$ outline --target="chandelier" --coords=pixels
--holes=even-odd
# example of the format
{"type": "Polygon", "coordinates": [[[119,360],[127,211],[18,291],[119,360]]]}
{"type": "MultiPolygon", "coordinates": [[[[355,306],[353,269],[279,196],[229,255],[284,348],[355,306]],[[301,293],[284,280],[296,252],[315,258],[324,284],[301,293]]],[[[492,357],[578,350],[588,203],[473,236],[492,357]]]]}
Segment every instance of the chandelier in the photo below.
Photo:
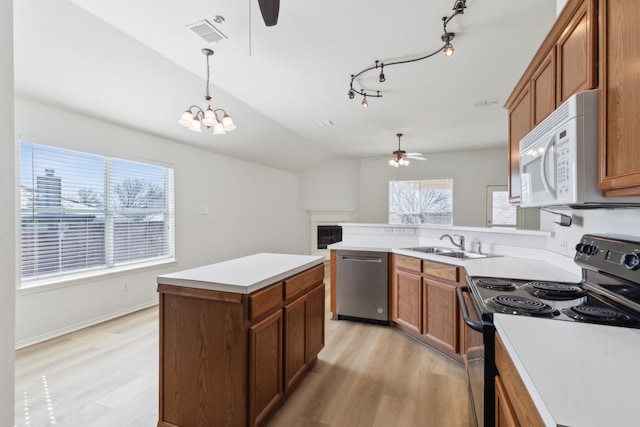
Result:
{"type": "Polygon", "coordinates": [[[200,51],[206,56],[207,69],[206,80],[206,87],[204,99],[203,108],[196,105],[190,106],[187,110],[183,112],[181,117],[177,122],[189,130],[200,133],[202,132],[202,124],[208,129],[213,127],[213,134],[223,134],[233,131],[236,127],[231,118],[224,109],[213,109],[211,106],[211,97],[209,94],[209,80],[210,76],[209,57],[213,55],[215,51],[205,48],[200,51]],[[219,118],[218,113],[222,113],[222,119],[219,118]]]}
{"type": "Polygon", "coordinates": [[[381,98],[383,95],[378,91],[367,91],[363,89],[354,88],[354,82],[359,76],[372,70],[380,70],[379,77],[379,82],[383,83],[387,80],[384,72],[384,68],[396,65],[411,63],[423,60],[431,57],[442,51],[446,57],[451,57],[454,53],[454,48],[451,42],[455,38],[455,33],[447,31],[447,24],[456,16],[460,14],[464,14],[467,0],[455,0],[453,8],[453,13],[451,16],[442,18],[443,26],[443,33],[440,40],[445,44],[435,51],[426,55],[419,57],[405,60],[386,63],[376,60],[374,65],[359,72],[351,75],[350,85],[348,93],[349,99],[354,99],[356,94],[363,96],[361,103],[362,108],[368,108],[368,98],[381,98]]]}

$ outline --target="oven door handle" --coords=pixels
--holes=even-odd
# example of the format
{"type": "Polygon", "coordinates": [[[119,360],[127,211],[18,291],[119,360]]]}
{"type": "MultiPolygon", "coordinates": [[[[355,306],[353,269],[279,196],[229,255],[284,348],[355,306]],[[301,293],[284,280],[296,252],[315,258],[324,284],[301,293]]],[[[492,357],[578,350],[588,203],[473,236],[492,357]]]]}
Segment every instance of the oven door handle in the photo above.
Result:
{"type": "Polygon", "coordinates": [[[465,324],[471,328],[482,333],[485,326],[485,322],[481,321],[482,322],[475,321],[471,319],[469,313],[463,293],[465,292],[469,293],[469,289],[468,286],[458,287],[456,289],[457,296],[462,313],[463,319],[465,324]]]}

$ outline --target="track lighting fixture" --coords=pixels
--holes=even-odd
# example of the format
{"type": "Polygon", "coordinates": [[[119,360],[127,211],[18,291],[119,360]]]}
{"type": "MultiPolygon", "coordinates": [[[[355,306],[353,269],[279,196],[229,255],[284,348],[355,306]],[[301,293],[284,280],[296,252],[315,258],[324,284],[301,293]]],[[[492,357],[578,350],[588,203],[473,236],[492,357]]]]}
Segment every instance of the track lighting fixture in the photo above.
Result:
{"type": "Polygon", "coordinates": [[[451,57],[454,53],[454,48],[451,42],[455,38],[455,33],[447,31],[447,24],[456,16],[460,14],[464,14],[467,0],[455,0],[453,8],[453,14],[448,17],[443,17],[443,32],[441,39],[444,45],[435,51],[423,56],[411,59],[386,63],[376,60],[374,65],[359,72],[351,75],[350,86],[348,93],[349,99],[353,99],[356,94],[364,96],[361,104],[363,108],[367,108],[368,104],[367,97],[382,98],[379,90],[375,95],[370,91],[354,88],[354,83],[358,77],[367,72],[380,68],[379,79],[379,83],[384,83],[386,79],[384,72],[384,67],[388,66],[404,64],[420,61],[431,57],[439,52],[443,52],[446,57],[451,57]]]}
{"type": "Polygon", "coordinates": [[[236,127],[231,118],[224,109],[212,109],[211,104],[211,97],[209,94],[209,80],[210,76],[209,67],[209,57],[215,54],[213,50],[204,48],[201,52],[207,57],[207,64],[206,87],[203,108],[195,105],[190,106],[182,115],[178,122],[189,130],[200,133],[202,132],[201,124],[203,124],[208,128],[213,128],[213,134],[223,134],[235,130],[236,127]],[[222,121],[218,116],[219,111],[222,115],[222,121]]]}

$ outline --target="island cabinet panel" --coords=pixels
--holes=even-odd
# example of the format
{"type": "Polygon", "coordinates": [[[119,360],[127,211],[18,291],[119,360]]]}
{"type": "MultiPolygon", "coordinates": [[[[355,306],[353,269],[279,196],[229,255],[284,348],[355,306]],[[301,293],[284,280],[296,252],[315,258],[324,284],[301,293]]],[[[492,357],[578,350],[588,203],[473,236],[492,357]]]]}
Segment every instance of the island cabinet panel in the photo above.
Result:
{"type": "Polygon", "coordinates": [[[282,378],[282,364],[283,356],[282,333],[283,328],[282,317],[282,311],[279,310],[264,320],[249,328],[250,343],[249,354],[249,409],[251,425],[259,426],[279,402],[283,395],[282,378]]]}
{"type": "Polygon", "coordinates": [[[249,294],[245,294],[162,284],[157,285],[160,296],[160,365],[159,416],[158,427],[197,427],[206,426],[251,427],[264,425],[274,411],[295,387],[313,364],[324,345],[324,266],[320,264],[249,294]]]}
{"type": "Polygon", "coordinates": [[[509,399],[501,379],[500,376],[495,376],[495,427],[520,427],[520,423],[518,422],[517,417],[509,399]]]}
{"type": "Polygon", "coordinates": [[[164,424],[184,427],[206,425],[247,426],[246,394],[248,354],[243,304],[161,293],[160,298],[160,387],[159,418],[164,424]]]}

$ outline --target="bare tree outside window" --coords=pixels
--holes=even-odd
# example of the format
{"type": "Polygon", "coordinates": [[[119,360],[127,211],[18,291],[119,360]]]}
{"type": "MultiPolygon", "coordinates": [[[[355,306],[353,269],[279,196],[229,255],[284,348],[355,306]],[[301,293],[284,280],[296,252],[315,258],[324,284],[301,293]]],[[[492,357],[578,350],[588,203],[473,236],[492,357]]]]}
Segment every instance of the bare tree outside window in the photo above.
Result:
{"type": "Polygon", "coordinates": [[[389,181],[389,224],[425,224],[452,225],[452,191],[453,179],[430,179],[428,180],[396,181],[389,181]]]}

